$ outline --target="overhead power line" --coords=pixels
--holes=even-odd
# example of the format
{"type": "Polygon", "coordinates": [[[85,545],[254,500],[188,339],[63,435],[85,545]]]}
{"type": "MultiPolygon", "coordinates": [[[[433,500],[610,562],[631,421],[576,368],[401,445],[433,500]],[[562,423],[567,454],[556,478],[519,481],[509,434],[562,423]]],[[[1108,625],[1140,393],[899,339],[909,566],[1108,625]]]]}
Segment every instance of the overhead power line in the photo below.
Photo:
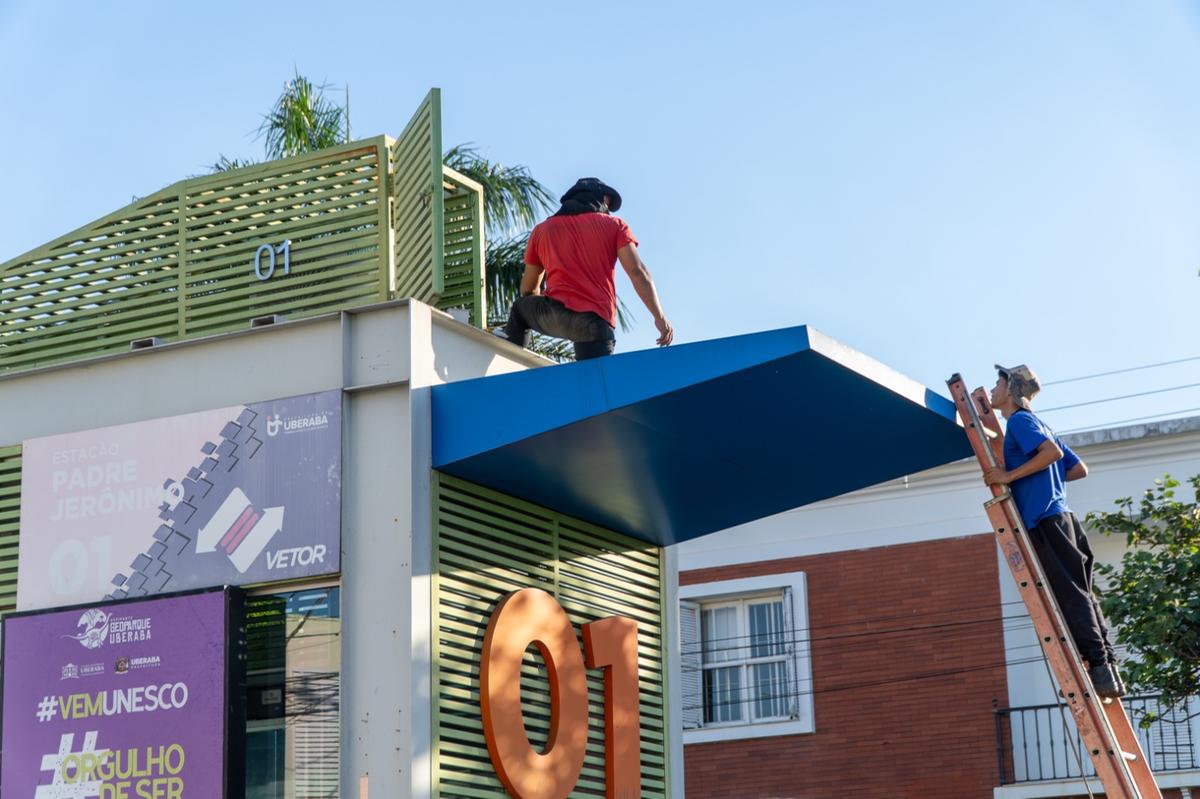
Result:
{"type": "Polygon", "coordinates": [[[1050,386],[1082,381],[1103,377],[1155,368],[1200,360],[1200,356],[1193,356],[1184,358],[1109,371],[1046,382],[1042,386],[1050,386]]]}
{"type": "MultiPolygon", "coordinates": [[[[834,693],[954,676],[969,673],[997,669],[1005,669],[1012,666],[1039,662],[1043,659],[1041,655],[1012,661],[969,664],[952,668],[905,674],[879,679],[865,679],[861,681],[817,688],[793,690],[763,699],[785,699],[813,695],[834,693]]],[[[730,697],[741,696],[752,690],[753,686],[744,686],[722,692],[730,697]]],[[[711,706],[729,706],[748,703],[746,699],[735,698],[731,700],[713,702],[711,706]]],[[[703,704],[690,704],[685,701],[681,709],[688,710],[703,710],[703,704]]]]}
{"type": "Polygon", "coordinates": [[[800,679],[794,676],[783,679],[766,679],[756,685],[743,684],[739,686],[715,690],[716,701],[704,700],[704,690],[683,697],[682,710],[699,710],[748,704],[758,701],[774,701],[893,685],[942,678],[983,671],[1007,669],[1011,667],[1045,662],[1044,656],[1040,653],[1034,656],[1023,657],[1010,660],[967,663],[947,668],[905,673],[881,678],[873,678],[864,672],[853,675],[844,683],[814,687],[812,679],[800,679]],[[756,689],[764,684],[772,687],[785,686],[790,690],[782,691],[773,691],[755,696],[756,689]],[[803,687],[800,683],[807,683],[810,687],[803,687]]]}
{"type": "MultiPolygon", "coordinates": [[[[961,623],[966,622],[965,616],[974,611],[1004,612],[1002,608],[1009,607],[1024,608],[1024,600],[1017,599],[967,606],[958,606],[947,609],[938,608],[924,609],[915,609],[904,613],[849,619],[821,624],[811,624],[802,628],[792,628],[792,632],[799,630],[809,632],[819,630],[835,630],[847,628],[859,628],[870,625],[876,625],[886,622],[904,622],[902,627],[876,627],[866,630],[854,630],[852,635],[861,635],[865,633],[878,633],[897,632],[912,629],[912,624],[925,617],[948,617],[944,621],[961,623]]],[[[705,639],[712,642],[747,640],[758,637],[755,633],[736,636],[713,637],[705,639]]],[[[999,618],[1021,620],[1029,618],[1027,613],[1019,613],[1013,616],[1003,616],[999,618]]]]}
{"type": "Polygon", "coordinates": [[[1075,403],[1038,410],[1038,413],[1044,413],[1099,404],[1126,399],[1141,397],[1199,387],[1200,383],[1190,383],[1181,385],[1130,394],[1075,403]]]}
{"type": "Polygon", "coordinates": [[[879,645],[878,638],[886,636],[908,637],[914,634],[922,634],[987,624],[998,624],[1010,632],[1033,625],[1028,616],[1002,616],[993,617],[856,632],[819,636],[812,636],[805,627],[780,630],[773,634],[762,634],[758,636],[741,636],[700,640],[690,647],[682,647],[682,653],[686,655],[706,654],[752,648],[756,646],[798,645],[803,646],[821,642],[839,641],[843,647],[850,643],[862,641],[871,645],[879,645]],[[1003,622],[1016,622],[1005,627],[1003,622]]]}
{"type": "MultiPolygon", "coordinates": [[[[711,657],[749,650],[751,646],[733,646],[713,647],[705,651],[685,649],[682,654],[700,656],[702,662],[681,665],[681,673],[705,672],[758,664],[776,659],[782,661],[792,657],[806,659],[812,657],[813,649],[805,637],[777,638],[762,645],[766,648],[776,650],[794,645],[792,651],[777,651],[753,657],[731,657],[725,660],[718,659],[702,660],[706,656],[711,657]]],[[[891,641],[882,644],[878,642],[860,640],[838,647],[837,652],[842,655],[856,652],[857,645],[892,646],[908,643],[891,641]]],[[[1003,646],[1002,651],[1007,655],[1014,655],[1019,652],[1032,649],[1040,650],[1041,644],[1037,639],[1029,643],[1003,646]]],[[[1005,633],[1022,632],[1035,629],[1030,622],[1005,629],[1005,633]]],[[[1129,646],[1117,643],[1112,647],[1119,656],[1128,656],[1129,646]]]]}

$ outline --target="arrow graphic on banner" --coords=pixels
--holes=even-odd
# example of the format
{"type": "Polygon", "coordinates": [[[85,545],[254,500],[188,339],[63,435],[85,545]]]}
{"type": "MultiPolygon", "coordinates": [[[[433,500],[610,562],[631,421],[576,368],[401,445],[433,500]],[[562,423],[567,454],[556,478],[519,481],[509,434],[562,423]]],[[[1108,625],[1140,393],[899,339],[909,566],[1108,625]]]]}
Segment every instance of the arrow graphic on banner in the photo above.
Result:
{"type": "Polygon", "coordinates": [[[214,552],[219,548],[226,553],[239,572],[244,573],[278,532],[282,530],[285,508],[281,506],[261,510],[255,507],[240,488],[234,488],[208,522],[197,534],[196,553],[214,552]]]}
{"type": "Polygon", "coordinates": [[[232,529],[247,507],[251,504],[249,500],[241,489],[235,487],[230,493],[205,526],[200,529],[197,539],[196,552],[203,553],[215,551],[217,545],[228,532],[232,529]]]}
{"type": "Polygon", "coordinates": [[[284,515],[284,507],[280,506],[266,509],[259,519],[245,536],[241,544],[229,553],[230,560],[242,574],[246,571],[275,535],[282,530],[284,515]]]}

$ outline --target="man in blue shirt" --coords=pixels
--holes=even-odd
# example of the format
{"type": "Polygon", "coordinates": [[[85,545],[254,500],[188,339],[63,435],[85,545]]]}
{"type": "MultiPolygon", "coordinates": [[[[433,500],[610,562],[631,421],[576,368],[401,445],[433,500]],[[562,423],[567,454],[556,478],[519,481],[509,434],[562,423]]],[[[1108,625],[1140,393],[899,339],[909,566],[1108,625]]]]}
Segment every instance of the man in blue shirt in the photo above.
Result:
{"type": "Polygon", "coordinates": [[[991,395],[991,405],[1005,417],[1004,464],[985,471],[985,483],[1007,485],[1014,499],[1043,570],[1082,658],[1088,662],[1088,672],[1097,695],[1108,699],[1124,695],[1105,621],[1093,590],[1092,573],[1094,557],[1080,523],[1066,503],[1064,482],[1087,477],[1087,466],[1031,409],[1030,401],[1040,390],[1040,383],[1029,366],[997,367],[999,376],[991,395]]]}

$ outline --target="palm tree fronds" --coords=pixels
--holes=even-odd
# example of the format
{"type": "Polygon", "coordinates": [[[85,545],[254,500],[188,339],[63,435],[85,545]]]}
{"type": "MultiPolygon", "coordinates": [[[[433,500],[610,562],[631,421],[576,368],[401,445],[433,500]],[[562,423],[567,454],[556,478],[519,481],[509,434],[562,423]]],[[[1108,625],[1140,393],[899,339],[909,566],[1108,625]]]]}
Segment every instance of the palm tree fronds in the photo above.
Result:
{"type": "Polygon", "coordinates": [[[534,225],[540,215],[554,207],[555,201],[548,188],[533,177],[525,165],[507,166],[489,161],[470,143],[453,146],[444,155],[444,163],[482,185],[484,189],[485,209],[489,236],[502,239],[512,237],[534,225]]]}
{"type": "Polygon", "coordinates": [[[618,294],[616,300],[616,316],[618,325],[623,333],[629,333],[632,329],[632,324],[635,318],[632,312],[618,294]]]}
{"type": "Polygon", "coordinates": [[[209,172],[213,174],[241,168],[253,165],[258,162],[251,159],[230,158],[220,153],[218,159],[209,166],[209,172]]]}
{"type": "Polygon", "coordinates": [[[561,363],[575,361],[573,345],[571,342],[546,336],[533,331],[528,349],[538,354],[561,363]]]}
{"type": "Polygon", "coordinates": [[[316,85],[296,71],[292,80],[287,82],[272,108],[264,117],[258,131],[258,137],[263,138],[268,159],[285,158],[334,146],[343,142],[343,132],[348,130],[346,109],[325,97],[325,91],[330,87],[326,84],[316,85]]]}
{"type": "Polygon", "coordinates": [[[529,236],[528,232],[510,239],[489,242],[486,250],[485,263],[489,309],[500,318],[500,325],[505,320],[512,304],[520,295],[520,286],[524,271],[524,255],[529,236]]]}

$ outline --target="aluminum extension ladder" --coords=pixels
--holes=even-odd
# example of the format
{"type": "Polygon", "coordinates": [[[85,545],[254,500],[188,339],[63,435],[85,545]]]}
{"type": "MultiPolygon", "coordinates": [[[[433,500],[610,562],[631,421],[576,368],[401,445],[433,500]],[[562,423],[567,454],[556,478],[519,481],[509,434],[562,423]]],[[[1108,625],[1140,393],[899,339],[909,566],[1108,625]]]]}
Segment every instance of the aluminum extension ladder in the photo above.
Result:
{"type": "MultiPolygon", "coordinates": [[[[992,485],[993,498],[984,504],[1004,559],[1009,565],[1049,663],[1108,799],[1163,799],[1121,700],[1102,700],[1093,694],[1084,665],[1037,559],[1013,498],[1007,487],[992,485]]],[[[1003,464],[1003,434],[986,392],[981,387],[969,394],[961,376],[955,373],[947,383],[973,450],[983,469],[1003,464]]]]}

